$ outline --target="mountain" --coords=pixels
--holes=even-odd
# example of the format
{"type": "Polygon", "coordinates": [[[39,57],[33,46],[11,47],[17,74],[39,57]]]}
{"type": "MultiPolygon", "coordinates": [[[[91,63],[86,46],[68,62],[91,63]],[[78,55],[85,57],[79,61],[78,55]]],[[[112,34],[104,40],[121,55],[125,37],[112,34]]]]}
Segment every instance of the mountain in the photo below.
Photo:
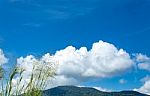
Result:
{"type": "Polygon", "coordinates": [[[112,92],[103,92],[93,88],[85,87],[68,86],[67,86],[58,86],[60,87],[56,87],[51,89],[46,90],[43,92],[43,96],[148,96],[150,95],[146,95],[135,91],[128,91],[112,92]]]}

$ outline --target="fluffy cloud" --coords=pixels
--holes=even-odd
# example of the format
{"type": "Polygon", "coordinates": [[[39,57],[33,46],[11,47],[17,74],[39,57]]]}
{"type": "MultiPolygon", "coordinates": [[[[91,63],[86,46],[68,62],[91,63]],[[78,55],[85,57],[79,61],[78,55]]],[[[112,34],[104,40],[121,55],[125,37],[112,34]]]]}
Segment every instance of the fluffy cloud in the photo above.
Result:
{"type": "Polygon", "coordinates": [[[8,62],[8,60],[5,56],[2,50],[0,48],[0,66],[8,62]]]}
{"type": "Polygon", "coordinates": [[[92,49],[88,51],[87,51],[86,47],[83,47],[78,50],[71,46],[70,46],[63,50],[57,51],[55,55],[54,54],[54,58],[59,61],[60,66],[58,70],[58,72],[60,75],[64,75],[68,77],[72,76],[83,77],[107,77],[111,76],[116,75],[120,72],[121,72],[131,67],[133,63],[133,62],[130,58],[129,54],[127,53],[122,49],[118,50],[114,45],[101,41],[98,42],[93,44],[92,49]]]}
{"type": "Polygon", "coordinates": [[[133,90],[136,91],[150,95],[150,78],[148,77],[146,77],[143,79],[144,81],[143,87],[142,85],[140,88],[136,89],[133,90]]]}
{"type": "MultiPolygon", "coordinates": [[[[150,57],[147,56],[142,54],[137,54],[135,55],[136,59],[137,60],[135,60],[139,69],[150,71],[150,57]]],[[[150,96],[150,76],[147,76],[140,80],[142,83],[144,83],[140,88],[136,89],[134,89],[134,91],[138,91],[142,93],[149,94],[150,96]]]]}
{"type": "Polygon", "coordinates": [[[40,62],[41,60],[45,62],[57,62],[58,68],[56,74],[57,72],[57,76],[54,77],[56,78],[51,79],[49,84],[48,87],[52,87],[60,85],[78,85],[83,82],[88,80],[91,78],[104,78],[113,76],[118,75],[128,69],[132,67],[134,63],[130,56],[127,52],[122,49],[118,49],[112,44],[106,42],[100,41],[95,43],[94,43],[91,50],[88,51],[86,47],[82,47],[79,49],[74,48],[76,47],[69,46],[66,48],[62,50],[56,52],[54,55],[46,54],[42,57],[40,59],[36,59],[35,57],[31,55],[24,58],[22,57],[17,59],[17,65],[18,65],[26,70],[25,71],[23,74],[25,80],[29,79],[30,74],[31,76],[33,66],[33,62],[37,61],[40,62]]]}
{"type": "Polygon", "coordinates": [[[145,70],[150,71],[150,58],[148,56],[141,54],[137,54],[136,57],[136,61],[138,64],[138,68],[141,69],[145,70]]]}

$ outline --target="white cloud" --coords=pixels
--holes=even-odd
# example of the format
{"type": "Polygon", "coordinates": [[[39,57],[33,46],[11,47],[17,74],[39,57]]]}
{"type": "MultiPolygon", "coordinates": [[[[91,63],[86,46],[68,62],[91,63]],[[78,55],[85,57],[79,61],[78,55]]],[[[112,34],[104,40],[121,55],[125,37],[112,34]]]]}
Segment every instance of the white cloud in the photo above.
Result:
{"type": "Polygon", "coordinates": [[[136,61],[138,64],[138,68],[141,69],[145,70],[150,71],[150,58],[148,56],[141,54],[137,54],[136,57],[136,61]]]}
{"type": "Polygon", "coordinates": [[[136,91],[150,95],[150,79],[148,79],[144,82],[143,86],[139,87],[141,88],[135,89],[133,90],[136,91]]]}
{"type": "Polygon", "coordinates": [[[150,60],[150,58],[147,56],[140,53],[138,54],[136,54],[136,61],[139,62],[144,62],[150,60]]]}
{"type": "Polygon", "coordinates": [[[150,62],[146,62],[142,63],[139,63],[138,65],[139,69],[141,69],[145,70],[150,71],[150,62]]]}
{"type": "Polygon", "coordinates": [[[78,85],[83,82],[89,80],[91,79],[89,78],[104,78],[113,76],[118,75],[128,69],[132,67],[134,63],[130,56],[127,52],[122,49],[118,49],[112,44],[106,42],[100,41],[95,43],[94,43],[91,50],[88,51],[86,47],[82,47],[79,49],[74,48],[76,47],[69,46],[66,48],[62,50],[56,52],[54,55],[46,54],[41,58],[40,59],[36,59],[34,56],[30,55],[24,58],[22,57],[17,60],[17,63],[18,65],[26,70],[23,74],[24,74],[24,79],[28,79],[32,71],[33,66],[33,62],[36,61],[40,62],[42,60],[46,62],[57,61],[58,63],[57,76],[49,81],[52,83],[49,83],[48,88],[51,87],[62,85],[78,85]]]}
{"type": "Polygon", "coordinates": [[[120,79],[119,82],[121,84],[125,84],[127,81],[124,79],[120,79]]]}
{"type": "Polygon", "coordinates": [[[8,60],[5,56],[2,50],[0,48],[0,66],[8,62],[8,60]]]}
{"type": "MultiPolygon", "coordinates": [[[[150,71],[150,57],[147,56],[142,54],[136,54],[135,58],[136,56],[136,62],[139,69],[150,71]]],[[[150,76],[147,76],[142,79],[140,81],[144,83],[140,88],[136,89],[133,90],[138,91],[142,93],[149,94],[150,96],[150,76]]]]}
{"type": "Polygon", "coordinates": [[[55,55],[54,56],[60,63],[60,68],[58,69],[58,73],[61,74],[68,76],[73,75],[84,77],[107,77],[111,76],[116,75],[120,72],[121,72],[131,67],[133,63],[133,62],[130,58],[129,54],[127,53],[122,49],[118,50],[114,45],[101,41],[98,42],[93,44],[93,46],[91,50],[89,51],[87,51],[86,47],[83,47],[78,50],[71,46],[70,46],[63,50],[57,51],[55,55]]]}
{"type": "Polygon", "coordinates": [[[150,80],[150,76],[148,75],[146,76],[139,81],[144,82],[145,82],[149,80],[150,80]]]}

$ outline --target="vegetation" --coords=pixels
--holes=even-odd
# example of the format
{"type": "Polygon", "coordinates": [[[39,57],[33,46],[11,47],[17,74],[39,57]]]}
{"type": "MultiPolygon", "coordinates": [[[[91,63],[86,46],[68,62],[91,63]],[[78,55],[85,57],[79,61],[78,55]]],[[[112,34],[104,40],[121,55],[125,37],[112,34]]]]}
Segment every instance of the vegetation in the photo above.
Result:
{"type": "Polygon", "coordinates": [[[133,91],[129,91],[113,92],[104,92],[97,90],[93,88],[83,87],[67,86],[61,86],[57,87],[47,90],[44,91],[44,96],[149,96],[144,94],[143,94],[133,91]]]}
{"type": "Polygon", "coordinates": [[[8,81],[4,83],[4,79],[6,78],[3,78],[4,72],[3,68],[1,66],[0,69],[0,79],[2,83],[1,86],[0,96],[42,96],[42,89],[43,91],[46,87],[47,83],[49,79],[50,78],[55,76],[55,70],[54,65],[53,67],[51,63],[47,63],[47,62],[42,61],[40,62],[34,62],[32,72],[29,78],[29,82],[25,83],[23,83],[23,77],[24,79],[23,75],[26,70],[18,66],[17,66],[14,68],[9,76],[9,78],[5,81],[8,81]],[[16,83],[14,86],[13,81],[14,79],[18,81],[16,83]],[[17,76],[17,80],[16,78],[17,76]]]}
{"type": "Polygon", "coordinates": [[[35,63],[33,67],[31,75],[28,83],[22,85],[23,78],[23,74],[25,71],[25,69],[23,69],[17,66],[14,69],[11,73],[8,80],[7,81],[5,87],[4,84],[6,83],[3,83],[4,77],[3,79],[4,72],[2,67],[0,67],[0,80],[2,81],[1,88],[0,96],[149,96],[147,95],[132,91],[112,92],[102,92],[93,88],[82,87],[68,86],[62,86],[53,88],[48,90],[42,91],[43,90],[46,88],[47,82],[48,81],[50,77],[52,77],[56,75],[55,72],[55,68],[49,65],[51,65],[50,63],[40,62],[33,62],[35,63]],[[20,78],[17,81],[17,83],[15,87],[13,84],[13,79],[17,78],[16,77],[16,76],[20,78]],[[41,65],[45,64],[44,65],[44,66],[41,65]]]}
{"type": "Polygon", "coordinates": [[[48,82],[49,78],[53,77],[57,74],[55,74],[56,70],[55,66],[50,66],[52,65],[51,63],[41,62],[34,62],[32,72],[29,79],[29,82],[25,83],[21,83],[23,82],[23,77],[24,73],[26,70],[18,66],[15,67],[10,74],[8,80],[6,80],[7,82],[4,81],[4,71],[2,67],[0,67],[0,75],[1,87],[0,96],[149,96],[147,95],[132,91],[112,92],[102,92],[93,88],[82,87],[68,86],[64,86],[56,87],[48,90],[42,91],[45,89],[48,82]],[[14,87],[13,80],[13,79],[17,79],[15,78],[18,77],[17,82],[15,85],[14,87]]]}

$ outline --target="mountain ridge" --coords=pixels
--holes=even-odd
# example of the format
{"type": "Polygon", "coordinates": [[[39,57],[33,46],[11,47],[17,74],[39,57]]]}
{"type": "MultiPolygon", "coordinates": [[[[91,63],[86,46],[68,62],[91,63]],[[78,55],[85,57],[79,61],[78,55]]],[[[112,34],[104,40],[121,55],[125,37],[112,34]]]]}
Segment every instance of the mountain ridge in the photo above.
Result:
{"type": "Polygon", "coordinates": [[[43,91],[43,96],[150,96],[150,95],[145,94],[134,91],[127,90],[118,92],[106,92],[100,91],[94,88],[89,87],[85,87],[69,86],[60,86],[56,87],[43,91]]]}

